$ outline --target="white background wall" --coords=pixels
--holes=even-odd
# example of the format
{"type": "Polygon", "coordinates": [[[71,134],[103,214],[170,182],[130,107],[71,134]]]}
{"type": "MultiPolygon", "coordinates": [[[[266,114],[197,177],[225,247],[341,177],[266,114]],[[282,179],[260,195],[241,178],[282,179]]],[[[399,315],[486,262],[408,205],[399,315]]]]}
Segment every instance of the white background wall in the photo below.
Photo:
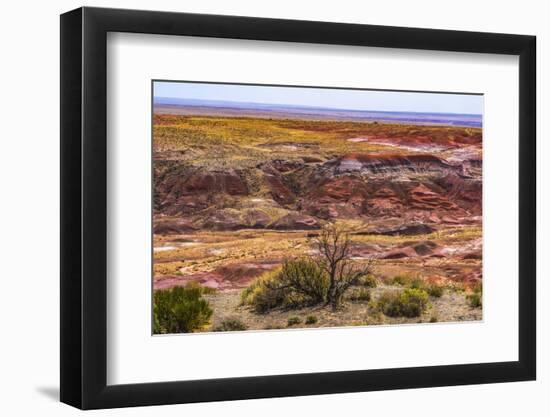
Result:
{"type": "MultiPolygon", "coordinates": [[[[4,2],[0,24],[1,60],[0,121],[0,183],[3,197],[0,206],[0,278],[2,282],[0,304],[2,338],[0,344],[0,409],[2,415],[75,415],[78,411],[58,402],[59,296],[59,167],[59,14],[82,5],[79,1],[63,0],[55,2],[4,2]]],[[[538,36],[538,150],[539,172],[538,188],[539,232],[538,338],[539,360],[537,382],[291,398],[99,411],[93,415],[147,415],[255,416],[306,415],[329,416],[349,414],[428,416],[526,415],[540,416],[549,414],[550,368],[548,357],[550,337],[548,293],[550,289],[547,279],[550,269],[544,258],[550,248],[550,220],[541,214],[550,209],[549,191],[542,188],[550,178],[550,165],[541,166],[550,154],[550,146],[541,139],[549,134],[549,124],[542,118],[550,96],[549,84],[544,75],[549,73],[550,34],[544,2],[534,0],[512,1],[481,1],[463,0],[456,2],[408,0],[367,2],[340,0],[336,2],[285,0],[265,2],[251,0],[151,1],[130,0],[116,1],[89,1],[85,5],[206,13],[242,15],[436,28],[533,34],[538,36]]]]}

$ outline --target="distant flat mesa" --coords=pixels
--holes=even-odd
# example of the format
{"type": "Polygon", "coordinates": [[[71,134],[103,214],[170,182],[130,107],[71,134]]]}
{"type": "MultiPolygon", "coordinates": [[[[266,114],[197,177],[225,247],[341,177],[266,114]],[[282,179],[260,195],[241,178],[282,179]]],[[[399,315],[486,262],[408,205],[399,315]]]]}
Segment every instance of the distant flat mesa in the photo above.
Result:
{"type": "Polygon", "coordinates": [[[274,118],[281,119],[296,118],[308,120],[322,120],[384,122],[391,123],[429,125],[443,125],[469,127],[482,127],[482,115],[460,114],[432,113],[400,112],[371,111],[323,108],[300,106],[275,105],[259,103],[247,103],[224,101],[202,100],[190,100],[154,97],[154,114],[241,117],[274,118]]]}

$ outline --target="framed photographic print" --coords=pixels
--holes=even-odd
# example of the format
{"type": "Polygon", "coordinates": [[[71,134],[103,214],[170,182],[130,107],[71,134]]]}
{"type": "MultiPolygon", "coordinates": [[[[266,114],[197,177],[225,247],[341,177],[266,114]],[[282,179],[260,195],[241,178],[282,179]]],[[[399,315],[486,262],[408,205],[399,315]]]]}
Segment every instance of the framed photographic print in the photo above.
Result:
{"type": "Polygon", "coordinates": [[[530,36],[112,9],[82,8],[61,15],[61,401],[85,409],[531,380],[536,376],[535,257],[535,38],[530,36]]]}

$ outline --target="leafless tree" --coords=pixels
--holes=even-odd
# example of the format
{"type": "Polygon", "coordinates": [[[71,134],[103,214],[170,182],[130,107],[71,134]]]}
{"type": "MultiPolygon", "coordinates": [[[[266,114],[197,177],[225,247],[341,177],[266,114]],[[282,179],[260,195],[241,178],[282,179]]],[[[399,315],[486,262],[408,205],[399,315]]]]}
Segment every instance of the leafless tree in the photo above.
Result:
{"type": "Polygon", "coordinates": [[[344,293],[352,286],[360,284],[362,279],[372,271],[372,260],[368,260],[366,264],[360,264],[351,260],[351,246],[349,232],[340,226],[332,224],[323,228],[318,237],[314,240],[320,255],[319,264],[326,272],[329,278],[328,287],[326,298],[326,304],[331,305],[333,309],[337,309],[340,305],[342,301],[344,293]]]}

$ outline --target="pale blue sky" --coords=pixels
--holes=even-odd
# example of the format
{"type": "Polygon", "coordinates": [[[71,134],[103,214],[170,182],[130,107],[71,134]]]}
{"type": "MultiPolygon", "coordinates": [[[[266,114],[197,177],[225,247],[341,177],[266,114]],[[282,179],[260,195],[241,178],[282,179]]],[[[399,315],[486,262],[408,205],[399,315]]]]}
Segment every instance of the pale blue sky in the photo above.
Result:
{"type": "Polygon", "coordinates": [[[175,82],[154,81],[154,97],[160,97],[186,99],[213,100],[271,104],[296,105],[358,110],[420,112],[472,114],[481,115],[483,110],[483,96],[479,95],[451,94],[406,92],[359,90],[259,86],[175,82]]]}

